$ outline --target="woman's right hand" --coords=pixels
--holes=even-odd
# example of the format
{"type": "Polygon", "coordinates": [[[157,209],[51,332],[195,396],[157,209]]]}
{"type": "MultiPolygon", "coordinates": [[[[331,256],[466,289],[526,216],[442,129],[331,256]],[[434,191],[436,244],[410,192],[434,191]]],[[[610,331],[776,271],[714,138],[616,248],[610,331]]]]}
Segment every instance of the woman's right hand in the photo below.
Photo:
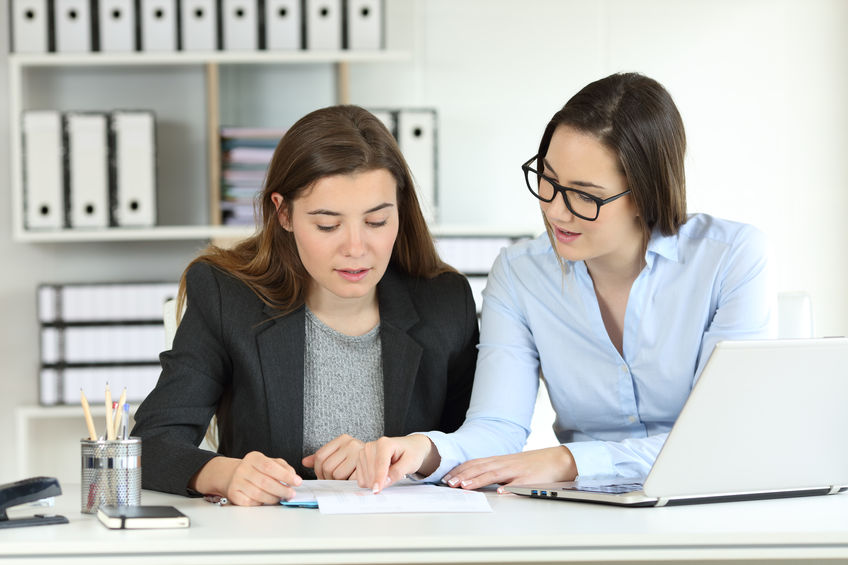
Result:
{"type": "Polygon", "coordinates": [[[209,461],[194,477],[192,488],[204,494],[214,494],[227,497],[228,501],[236,505],[251,506],[276,504],[295,495],[292,487],[301,485],[302,480],[295,471],[285,460],[278,458],[270,458],[255,450],[240,459],[217,457],[209,461]]]}
{"type": "Polygon", "coordinates": [[[374,493],[380,492],[383,488],[400,480],[407,474],[418,473],[429,476],[438,468],[440,460],[438,452],[431,440],[423,434],[413,434],[405,437],[383,437],[375,441],[366,443],[359,454],[359,462],[356,473],[357,482],[360,487],[371,488],[374,493]]]}

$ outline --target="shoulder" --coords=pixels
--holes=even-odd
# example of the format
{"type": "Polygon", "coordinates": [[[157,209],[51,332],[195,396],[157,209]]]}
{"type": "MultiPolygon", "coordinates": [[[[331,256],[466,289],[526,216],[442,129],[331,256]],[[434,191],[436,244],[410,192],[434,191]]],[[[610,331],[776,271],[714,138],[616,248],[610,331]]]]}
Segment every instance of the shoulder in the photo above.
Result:
{"type": "Polygon", "coordinates": [[[492,267],[490,277],[493,275],[498,278],[511,278],[516,277],[522,279],[527,278],[548,277],[552,273],[561,273],[558,260],[551,244],[547,233],[544,232],[534,238],[521,241],[501,250],[492,267]]]}
{"type": "Polygon", "coordinates": [[[211,264],[201,261],[192,264],[186,272],[186,294],[189,302],[207,302],[213,300],[217,297],[223,307],[237,310],[255,306],[261,302],[252,290],[242,281],[235,276],[211,264]]]}
{"type": "Polygon", "coordinates": [[[414,277],[395,271],[394,276],[395,280],[408,289],[413,302],[425,302],[429,303],[441,299],[463,298],[466,292],[470,293],[470,286],[465,276],[456,272],[445,272],[431,278],[414,277]]]}
{"type": "Polygon", "coordinates": [[[680,240],[699,241],[711,241],[724,244],[732,247],[742,245],[753,245],[765,247],[766,236],[753,225],[719,218],[705,214],[692,214],[680,229],[680,240]]]}

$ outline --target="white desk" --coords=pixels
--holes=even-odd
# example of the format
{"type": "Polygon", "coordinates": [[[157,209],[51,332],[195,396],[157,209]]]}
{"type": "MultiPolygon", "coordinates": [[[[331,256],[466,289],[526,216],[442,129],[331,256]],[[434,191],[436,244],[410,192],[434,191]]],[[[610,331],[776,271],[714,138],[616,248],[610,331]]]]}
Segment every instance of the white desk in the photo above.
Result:
{"type": "MultiPolygon", "coordinates": [[[[67,483],[54,509],[70,519],[71,524],[0,530],[0,562],[131,565],[146,563],[212,564],[235,563],[483,563],[577,561],[681,561],[716,559],[789,560],[848,559],[848,495],[676,507],[630,509],[578,503],[527,499],[512,495],[489,494],[493,512],[486,514],[437,514],[326,516],[315,510],[274,507],[243,508],[231,506],[218,507],[201,500],[143,491],[142,503],[176,505],[192,518],[189,530],[107,530],[94,517],[79,513],[79,486],[67,483]]],[[[13,512],[17,516],[34,513],[32,508],[13,512]]]]}

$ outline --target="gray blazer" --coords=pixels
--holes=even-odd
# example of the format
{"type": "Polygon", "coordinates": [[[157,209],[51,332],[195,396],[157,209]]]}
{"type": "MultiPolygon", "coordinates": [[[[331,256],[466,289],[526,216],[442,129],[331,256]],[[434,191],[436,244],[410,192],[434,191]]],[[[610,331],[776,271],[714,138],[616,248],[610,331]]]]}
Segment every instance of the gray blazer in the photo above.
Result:
{"type": "MultiPolygon", "coordinates": [[[[132,435],[142,437],[142,487],[180,494],[196,494],[187,487],[192,476],[216,454],[198,448],[212,415],[218,413],[219,454],[240,458],[254,449],[272,457],[281,457],[302,474],[305,313],[303,306],[280,318],[277,311],[264,304],[244,283],[205,263],[196,263],[187,272],[187,307],[171,348],[160,355],[162,370],[158,383],[138,409],[132,435]]],[[[428,280],[408,277],[390,267],[378,285],[384,390],[384,431],[389,437],[427,430],[455,431],[463,422],[470,398],[479,336],[474,301],[466,278],[450,272],[428,280]]]]}

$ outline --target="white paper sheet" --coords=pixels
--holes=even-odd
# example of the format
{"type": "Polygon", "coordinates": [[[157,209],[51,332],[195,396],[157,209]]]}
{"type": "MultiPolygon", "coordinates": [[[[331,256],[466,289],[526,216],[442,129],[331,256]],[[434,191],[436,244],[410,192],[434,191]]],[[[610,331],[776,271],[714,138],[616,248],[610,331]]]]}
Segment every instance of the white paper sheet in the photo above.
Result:
{"type": "Polygon", "coordinates": [[[405,481],[385,489],[380,493],[375,495],[368,489],[358,487],[355,481],[308,481],[296,488],[296,496],[285,504],[291,506],[313,507],[316,502],[320,512],[324,514],[410,513],[458,513],[491,512],[491,508],[483,492],[467,491],[432,485],[417,484],[405,481]]]}

